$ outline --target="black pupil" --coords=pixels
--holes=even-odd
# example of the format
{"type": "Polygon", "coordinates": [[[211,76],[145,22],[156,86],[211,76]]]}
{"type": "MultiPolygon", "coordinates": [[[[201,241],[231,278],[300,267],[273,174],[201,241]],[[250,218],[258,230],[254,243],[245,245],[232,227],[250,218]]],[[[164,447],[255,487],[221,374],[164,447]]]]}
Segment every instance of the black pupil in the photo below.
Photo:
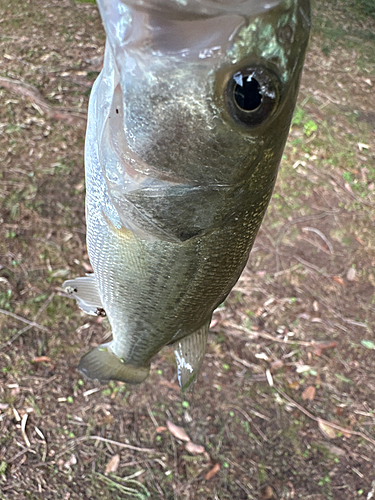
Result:
{"type": "Polygon", "coordinates": [[[257,80],[250,76],[243,78],[242,86],[237,83],[234,89],[234,97],[237,104],[240,108],[246,111],[253,111],[257,109],[261,104],[262,100],[261,88],[257,80]]]}

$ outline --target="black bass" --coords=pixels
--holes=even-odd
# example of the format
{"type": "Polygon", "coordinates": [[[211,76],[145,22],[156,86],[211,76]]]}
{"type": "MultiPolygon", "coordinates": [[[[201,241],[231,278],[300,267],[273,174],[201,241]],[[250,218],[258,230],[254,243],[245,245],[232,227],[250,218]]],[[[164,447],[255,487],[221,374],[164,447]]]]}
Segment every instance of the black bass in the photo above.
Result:
{"type": "Polygon", "coordinates": [[[91,378],[139,383],[148,376],[152,357],[165,345],[174,344],[178,376],[182,389],[186,389],[196,378],[203,360],[212,311],[225,299],[242,272],[271,196],[295,105],[310,27],[309,0],[286,0],[282,1],[244,0],[98,0],[107,36],[103,70],[94,85],[90,99],[85,151],[87,243],[93,274],[65,282],[64,287],[76,300],[82,309],[91,314],[107,314],[114,338],[83,356],[78,369],[91,378]]]}

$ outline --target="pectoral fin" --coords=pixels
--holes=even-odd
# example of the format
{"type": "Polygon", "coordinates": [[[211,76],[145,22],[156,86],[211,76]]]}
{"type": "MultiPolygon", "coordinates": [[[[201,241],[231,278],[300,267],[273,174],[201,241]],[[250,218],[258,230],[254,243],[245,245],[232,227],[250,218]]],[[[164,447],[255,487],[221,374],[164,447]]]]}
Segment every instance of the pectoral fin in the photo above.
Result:
{"type": "Polygon", "coordinates": [[[183,392],[192,387],[198,375],[204,358],[209,327],[209,322],[192,334],[177,341],[174,345],[174,350],[177,367],[177,373],[180,386],[183,392]]]}
{"type": "Polygon", "coordinates": [[[144,381],[149,374],[150,366],[145,366],[137,367],[126,363],[120,358],[113,353],[110,347],[110,343],[101,345],[84,355],[81,359],[78,368],[81,373],[92,379],[96,379],[102,382],[113,380],[136,384],[144,381]]]}
{"type": "Polygon", "coordinates": [[[84,277],[79,277],[72,280],[65,281],[62,286],[69,295],[77,301],[79,307],[85,312],[91,315],[103,315],[104,311],[100,297],[94,274],[88,274],[84,277]]]}

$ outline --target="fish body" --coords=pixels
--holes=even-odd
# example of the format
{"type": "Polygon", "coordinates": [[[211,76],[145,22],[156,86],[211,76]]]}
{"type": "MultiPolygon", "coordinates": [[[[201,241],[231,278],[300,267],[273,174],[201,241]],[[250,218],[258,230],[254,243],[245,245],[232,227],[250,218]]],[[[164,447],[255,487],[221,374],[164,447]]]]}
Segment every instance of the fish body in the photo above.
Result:
{"type": "Polygon", "coordinates": [[[195,380],[203,359],[208,329],[213,311],[225,299],[242,272],[271,196],[295,105],[310,25],[308,0],[258,1],[132,0],[125,2],[99,0],[99,6],[107,35],[103,70],[94,84],[90,99],[85,151],[87,247],[94,274],[65,282],[64,286],[84,311],[93,314],[107,313],[114,340],[91,351],[81,359],[79,369],[91,378],[138,383],[148,376],[151,358],[165,345],[174,344],[180,385],[184,390],[195,380]]]}

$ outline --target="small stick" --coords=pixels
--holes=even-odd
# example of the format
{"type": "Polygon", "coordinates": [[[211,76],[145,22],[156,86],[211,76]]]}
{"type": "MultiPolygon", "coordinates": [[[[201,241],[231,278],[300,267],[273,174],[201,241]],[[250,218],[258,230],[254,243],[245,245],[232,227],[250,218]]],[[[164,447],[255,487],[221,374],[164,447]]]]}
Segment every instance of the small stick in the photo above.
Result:
{"type": "Polygon", "coordinates": [[[359,436],[366,440],[375,446],[375,441],[367,436],[363,433],[359,431],[354,431],[343,427],[321,418],[317,417],[312,414],[307,410],[300,405],[285,393],[281,390],[274,386],[274,387],[278,393],[294,406],[311,419],[319,423],[319,422],[331,427],[341,432],[359,436]]]}
{"type": "Polygon", "coordinates": [[[331,244],[324,234],[319,230],[315,228],[311,227],[303,227],[302,230],[306,232],[307,231],[313,232],[317,234],[323,240],[327,246],[330,252],[331,253],[335,253],[331,244]]]}
{"type": "Polygon", "coordinates": [[[66,447],[64,451],[63,451],[54,458],[57,459],[64,455],[65,453],[74,449],[76,445],[77,445],[81,442],[88,440],[95,440],[104,442],[118,446],[122,448],[130,449],[136,451],[147,453],[153,453],[157,454],[159,453],[156,449],[142,448],[138,447],[124,443],[101,437],[102,436],[83,436],[74,440],[66,447]]]}
{"type": "Polygon", "coordinates": [[[49,329],[33,321],[28,320],[18,315],[6,310],[0,309],[0,313],[7,315],[15,319],[23,322],[27,324],[31,327],[34,327],[42,331],[44,331],[48,333],[51,333],[49,329]]]}
{"type": "MultiPolygon", "coordinates": [[[[277,342],[286,344],[299,345],[307,347],[316,346],[320,344],[314,341],[307,342],[309,341],[303,341],[291,340],[279,339],[274,337],[266,332],[252,331],[240,325],[230,323],[231,327],[240,331],[242,331],[248,334],[252,334],[254,336],[259,337],[277,342]]],[[[223,324],[224,328],[226,326],[223,324]]]]}
{"type": "Polygon", "coordinates": [[[38,111],[45,112],[50,118],[55,119],[63,120],[70,124],[74,124],[78,120],[86,120],[86,116],[84,114],[72,113],[57,106],[50,106],[36,88],[31,85],[22,82],[18,80],[8,78],[0,76],[0,86],[5,88],[8,90],[24,97],[29,98],[38,110],[38,111]]]}

